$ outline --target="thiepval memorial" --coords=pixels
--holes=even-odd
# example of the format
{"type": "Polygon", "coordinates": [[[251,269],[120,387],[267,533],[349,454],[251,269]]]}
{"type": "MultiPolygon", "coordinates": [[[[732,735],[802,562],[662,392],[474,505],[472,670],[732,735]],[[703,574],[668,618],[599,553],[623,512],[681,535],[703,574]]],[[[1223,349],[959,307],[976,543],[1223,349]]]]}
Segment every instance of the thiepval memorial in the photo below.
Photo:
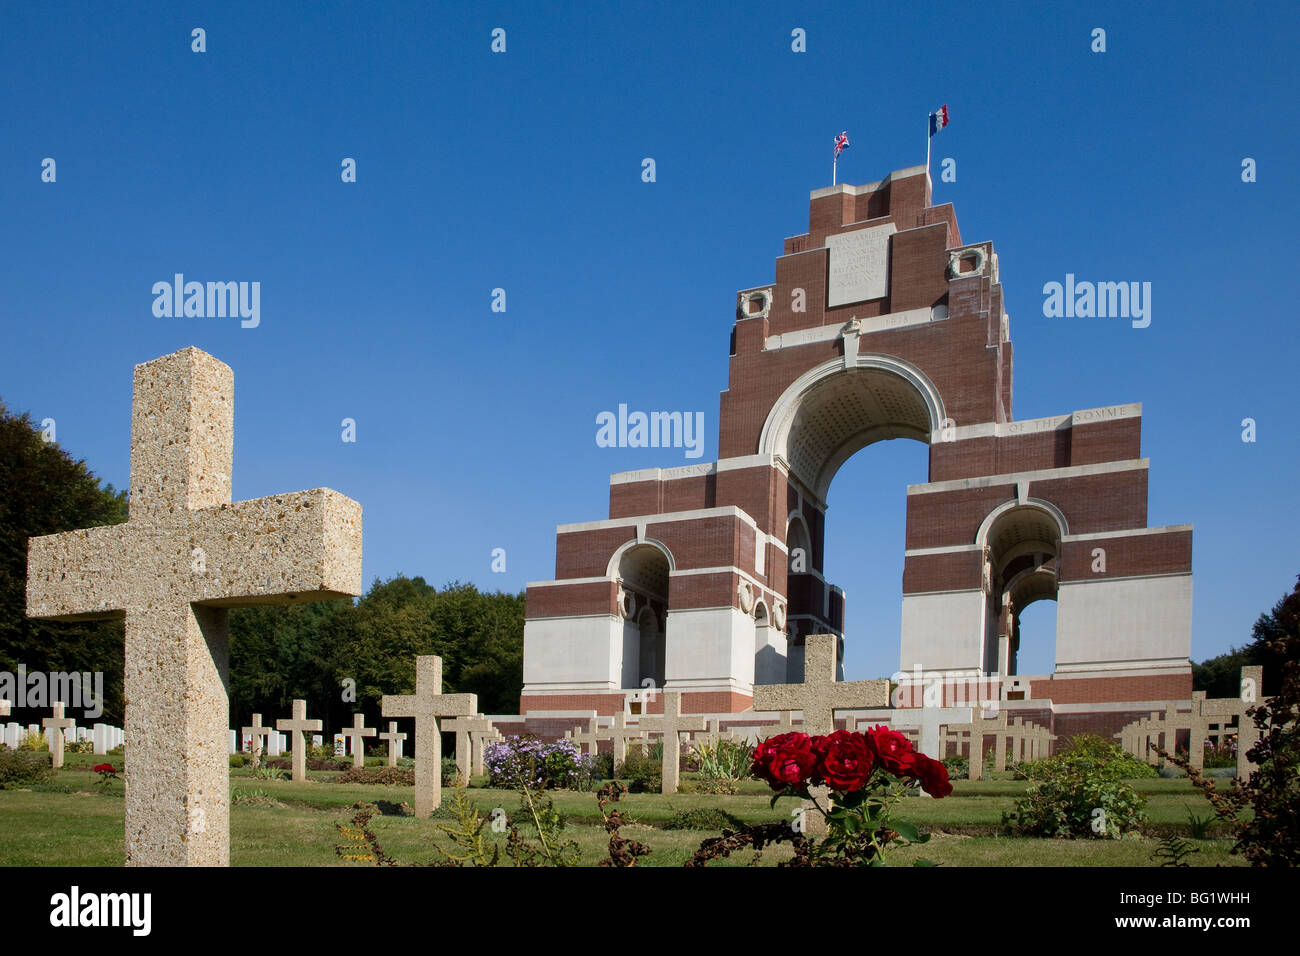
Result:
{"type": "Polygon", "coordinates": [[[908,487],[899,670],[904,676],[893,706],[947,706],[979,701],[1003,702],[1059,732],[1112,731],[1168,701],[1191,697],[1192,526],[1147,527],[1147,461],[1141,454],[1141,404],[1103,405],[1025,420],[1013,416],[1013,350],[993,243],[963,241],[952,205],[931,206],[928,170],[915,166],[864,186],[838,185],[811,192],[808,232],[786,239],[772,280],[737,293],[727,389],[720,395],[718,461],[616,474],[609,481],[609,518],[557,528],[554,579],[528,584],[521,714],[626,713],[635,692],[649,687],[680,693],[682,713],[733,715],[751,710],[757,685],[801,682],[806,637],[831,634],[853,641],[844,592],[823,575],[827,490],[843,462],[875,441],[909,439],[929,444],[929,481],[908,487]],[[1040,599],[1058,604],[1054,672],[1025,676],[1017,672],[1019,615],[1040,599]]]}

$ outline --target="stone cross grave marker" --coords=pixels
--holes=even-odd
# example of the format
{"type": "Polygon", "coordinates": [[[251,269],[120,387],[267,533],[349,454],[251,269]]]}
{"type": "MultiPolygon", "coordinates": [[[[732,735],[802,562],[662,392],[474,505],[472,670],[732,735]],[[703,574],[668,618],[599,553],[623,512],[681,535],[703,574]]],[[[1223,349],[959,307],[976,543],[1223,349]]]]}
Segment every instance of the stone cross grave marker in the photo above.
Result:
{"type": "Polygon", "coordinates": [[[721,726],[721,720],[716,718],[707,720],[708,728],[704,734],[695,736],[694,743],[698,746],[707,746],[716,748],[721,741],[737,742],[737,734],[731,731],[722,731],[721,726]]]}
{"type": "Polygon", "coordinates": [[[353,727],[345,728],[340,732],[346,737],[350,739],[350,745],[352,749],[353,763],[354,768],[364,768],[364,754],[365,748],[363,738],[376,736],[376,728],[364,727],[364,713],[355,713],[353,727]]]}
{"type": "MultiPolygon", "coordinates": [[[[1263,678],[1261,666],[1241,667],[1241,694],[1235,698],[1199,699],[1199,725],[1192,735],[1194,740],[1199,737],[1200,746],[1191,748],[1203,762],[1204,741],[1211,723],[1223,724],[1222,718],[1236,716],[1237,753],[1237,778],[1247,780],[1254,766],[1247,757],[1247,753],[1259,740],[1260,732],[1252,718],[1246,715],[1246,711],[1262,701],[1263,678]]],[[[1220,732],[1220,743],[1225,736],[1220,732]]],[[[1189,752],[1189,760],[1194,759],[1189,752]]]]}
{"type": "Polygon", "coordinates": [[[1155,767],[1163,763],[1156,750],[1157,744],[1170,754],[1175,751],[1178,730],[1189,730],[1188,762],[1196,769],[1203,768],[1205,743],[1213,735],[1221,742],[1232,732],[1237,736],[1237,777],[1247,779],[1253,766],[1245,754],[1258,740],[1259,730],[1245,712],[1256,705],[1262,684],[1262,668],[1256,665],[1241,668],[1241,694],[1235,698],[1207,699],[1203,691],[1193,692],[1190,711],[1178,711],[1175,704],[1170,703],[1163,715],[1156,712],[1129,724],[1113,735],[1125,750],[1155,767]]]}
{"type": "Polygon", "coordinates": [[[1000,772],[1006,770],[1006,761],[1009,744],[1012,760],[1017,763],[1042,759],[1049,755],[1051,741],[1056,741],[1056,736],[1047,728],[1018,717],[1013,719],[1005,732],[1000,730],[996,732],[995,759],[995,769],[1000,772]]]}
{"type": "Polygon", "coordinates": [[[1125,726],[1112,737],[1119,740],[1122,749],[1146,762],[1151,762],[1152,753],[1149,748],[1153,736],[1158,737],[1163,731],[1163,720],[1158,712],[1152,712],[1147,716],[1125,726]]]}
{"type": "Polygon", "coordinates": [[[381,704],[383,716],[414,718],[416,759],[415,782],[415,816],[427,818],[441,805],[441,732],[437,718],[474,715],[478,711],[476,694],[442,695],[442,659],[431,655],[416,657],[416,686],[414,695],[384,695],[381,704]]]}
{"type": "Polygon", "coordinates": [[[616,713],[610,727],[597,729],[599,739],[611,739],[613,743],[613,751],[614,765],[616,769],[626,760],[628,740],[641,741],[645,739],[645,731],[638,725],[628,725],[626,713],[616,713]]]}
{"type": "Polygon", "coordinates": [[[254,712],[251,725],[241,728],[241,737],[250,739],[254,754],[259,756],[262,751],[262,737],[267,738],[269,746],[270,736],[276,731],[271,726],[262,726],[262,715],[254,712]]]}
{"type": "Polygon", "coordinates": [[[456,734],[455,747],[457,774],[462,785],[467,786],[474,771],[473,740],[472,735],[476,732],[483,732],[492,728],[492,724],[480,715],[469,715],[441,721],[441,732],[452,732],[456,734]]]}
{"type": "Polygon", "coordinates": [[[941,759],[940,755],[942,747],[940,736],[940,727],[949,724],[968,724],[972,719],[972,707],[937,708],[933,707],[899,709],[890,716],[890,727],[899,730],[919,730],[919,744],[916,749],[933,759],[941,759]]]}
{"type": "Polygon", "coordinates": [[[666,794],[677,793],[679,785],[681,740],[680,733],[706,730],[705,718],[698,716],[683,716],[681,712],[681,691],[662,692],[664,710],[662,715],[643,715],[639,723],[641,729],[647,732],[657,732],[662,734],[663,746],[661,793],[666,794]]]}
{"type": "MultiPolygon", "coordinates": [[[[947,732],[943,736],[941,742],[941,750],[946,752],[946,743],[950,741],[956,744],[956,753],[960,755],[963,742],[967,745],[969,766],[968,779],[975,782],[982,778],[983,751],[983,739],[985,734],[995,734],[1006,731],[1006,710],[1000,710],[992,717],[985,718],[981,707],[979,717],[974,717],[968,722],[962,724],[954,723],[947,725],[947,732]]],[[[934,759],[942,759],[942,754],[934,759]]]]}
{"type": "Polygon", "coordinates": [[[779,713],[777,723],[773,725],[766,725],[755,728],[757,739],[761,740],[795,731],[791,710],[784,710],[779,713]]]}
{"type": "Polygon", "coordinates": [[[396,767],[402,742],[407,739],[407,734],[398,732],[396,721],[390,721],[387,732],[378,734],[379,738],[386,741],[388,750],[387,759],[387,767],[396,767]]]}
{"type": "Polygon", "coordinates": [[[296,782],[305,782],[306,776],[307,732],[323,730],[323,722],[319,719],[306,719],[306,700],[296,698],[292,703],[292,718],[282,718],[277,721],[276,729],[290,734],[292,757],[292,780],[296,782]]]}
{"type": "Polygon", "coordinates": [[[588,718],[588,728],[585,732],[580,725],[564,733],[565,739],[572,741],[577,748],[581,751],[585,744],[587,753],[594,757],[598,751],[598,741],[602,738],[599,732],[600,728],[598,717],[594,714],[588,718]]]}
{"type": "Polygon", "coordinates": [[[64,762],[64,746],[65,740],[64,729],[75,726],[75,720],[65,717],[65,705],[61,702],[55,702],[52,707],[52,716],[42,720],[42,724],[45,729],[55,731],[50,736],[50,746],[52,757],[52,767],[56,769],[61,768],[64,762]]]}
{"type": "MultiPolygon", "coordinates": [[[[836,680],[838,659],[838,638],[831,634],[811,634],[805,638],[804,681],[800,684],[759,685],[754,687],[753,705],[755,710],[772,711],[802,711],[802,731],[811,736],[827,735],[835,731],[834,714],[836,709],[863,709],[889,706],[889,681],[885,680],[842,682],[836,680]]],[[[824,833],[824,821],[819,814],[807,813],[811,806],[805,801],[804,828],[808,834],[824,833]]],[[[824,787],[810,788],[815,799],[825,803],[830,789],[824,787]]]]}
{"type": "Polygon", "coordinates": [[[754,687],[754,709],[758,711],[801,711],[803,715],[803,731],[811,736],[831,734],[834,730],[834,713],[836,709],[861,709],[889,706],[888,680],[858,681],[836,681],[838,638],[833,634],[808,635],[805,645],[805,678],[802,684],[759,685],[754,687]]]}
{"type": "Polygon", "coordinates": [[[483,776],[485,772],[484,752],[485,746],[501,736],[490,720],[484,717],[480,725],[470,731],[472,776],[483,776]]]}
{"type": "Polygon", "coordinates": [[[194,347],[137,366],[134,371],[128,522],[29,539],[26,613],[33,618],[84,620],[125,616],[124,725],[126,751],[125,846],[129,865],[229,865],[229,763],[227,753],[230,607],[333,599],[361,594],[361,508],[357,503],[327,488],[232,503],[233,375],[229,367],[194,347]]]}

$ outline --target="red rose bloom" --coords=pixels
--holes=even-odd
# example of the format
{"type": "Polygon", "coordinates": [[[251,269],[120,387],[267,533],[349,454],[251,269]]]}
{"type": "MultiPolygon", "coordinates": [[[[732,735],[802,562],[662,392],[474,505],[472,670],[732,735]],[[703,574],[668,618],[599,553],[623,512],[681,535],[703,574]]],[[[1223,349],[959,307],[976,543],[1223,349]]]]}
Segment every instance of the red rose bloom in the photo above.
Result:
{"type": "Polygon", "coordinates": [[[863,735],[842,730],[813,740],[813,749],[818,759],[815,775],[834,789],[847,792],[859,790],[866,786],[874,768],[875,756],[867,740],[863,735]]]}
{"type": "Polygon", "coordinates": [[[953,789],[945,766],[940,762],[922,754],[914,754],[913,773],[920,782],[923,790],[932,797],[940,798],[950,795],[953,789]]]}
{"type": "Polygon", "coordinates": [[[818,761],[812,749],[812,742],[808,735],[796,731],[763,740],[754,750],[752,771],[754,775],[766,780],[774,790],[780,791],[791,785],[798,785],[807,781],[815,771],[818,761]]]}
{"type": "Polygon", "coordinates": [[[877,758],[886,771],[896,776],[906,776],[911,774],[912,768],[913,749],[911,743],[906,736],[883,725],[878,725],[864,732],[877,758]]]}

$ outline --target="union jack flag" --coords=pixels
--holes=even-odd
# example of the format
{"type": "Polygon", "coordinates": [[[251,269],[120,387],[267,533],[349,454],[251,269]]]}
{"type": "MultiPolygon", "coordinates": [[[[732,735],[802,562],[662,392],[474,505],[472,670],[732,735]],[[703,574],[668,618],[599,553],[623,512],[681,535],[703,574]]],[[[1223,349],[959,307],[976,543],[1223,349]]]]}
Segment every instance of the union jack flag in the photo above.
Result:
{"type": "Polygon", "coordinates": [[[836,158],[846,149],[850,146],[846,131],[842,131],[835,139],[835,144],[834,155],[836,158]]]}
{"type": "Polygon", "coordinates": [[[932,136],[949,124],[949,114],[947,105],[945,104],[938,110],[929,115],[929,135],[932,136]]]}

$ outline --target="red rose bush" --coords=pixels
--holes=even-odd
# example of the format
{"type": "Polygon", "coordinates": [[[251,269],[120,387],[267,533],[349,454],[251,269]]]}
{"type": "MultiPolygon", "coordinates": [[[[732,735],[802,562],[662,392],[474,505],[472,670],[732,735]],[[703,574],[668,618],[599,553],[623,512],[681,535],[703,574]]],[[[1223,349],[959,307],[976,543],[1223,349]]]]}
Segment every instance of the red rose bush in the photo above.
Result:
{"type": "Polygon", "coordinates": [[[754,751],[752,773],[769,784],[775,792],[771,803],[786,795],[810,800],[827,821],[827,837],[822,849],[839,863],[850,862],[880,865],[887,846],[925,843],[929,839],[910,824],[888,819],[895,802],[916,787],[935,798],[947,797],[953,790],[944,764],[916,751],[906,736],[883,725],[860,732],[838,731],[828,735],[811,737],[794,731],[763,740],[754,751]],[[825,807],[809,789],[813,787],[830,788],[825,807]]]}

